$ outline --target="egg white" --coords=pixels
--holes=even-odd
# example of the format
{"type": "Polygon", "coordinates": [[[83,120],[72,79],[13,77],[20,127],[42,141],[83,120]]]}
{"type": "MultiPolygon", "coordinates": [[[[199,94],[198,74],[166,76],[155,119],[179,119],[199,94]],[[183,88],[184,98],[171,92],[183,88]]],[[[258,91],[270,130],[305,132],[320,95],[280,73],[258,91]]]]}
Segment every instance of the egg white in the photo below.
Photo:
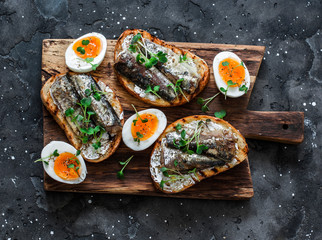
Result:
{"type": "Polygon", "coordinates": [[[74,40],[72,44],[70,44],[65,53],[65,59],[67,67],[71,70],[75,72],[84,73],[92,71],[92,65],[89,63],[87,63],[79,58],[76,54],[73,49],[73,45],[80,39],[92,36],[98,37],[101,41],[102,47],[101,51],[98,56],[94,58],[94,60],[90,63],[100,65],[103,60],[105,56],[107,47],[107,43],[106,39],[102,34],[93,32],[84,35],[75,40],[74,40]]]}
{"type": "MultiPolygon", "coordinates": [[[[87,171],[86,166],[84,160],[81,155],[76,156],[80,162],[80,168],[81,172],[80,174],[80,178],[73,180],[65,180],[61,178],[55,173],[54,168],[54,161],[52,160],[48,160],[49,164],[48,165],[43,162],[43,166],[46,172],[49,176],[55,180],[63,183],[72,184],[77,184],[83,182],[86,177],[87,171]]],[[[59,154],[63,153],[64,152],[68,152],[73,154],[76,155],[77,150],[71,145],[65,142],[61,141],[52,141],[44,147],[41,153],[41,158],[45,158],[49,156],[57,149],[59,154]]]]}
{"type": "MultiPolygon", "coordinates": [[[[225,89],[227,88],[227,84],[226,83],[221,77],[219,73],[219,65],[221,61],[227,58],[231,58],[236,60],[236,61],[240,62],[242,61],[236,54],[232,52],[225,51],[218,54],[217,54],[213,61],[213,70],[216,84],[218,89],[221,93],[225,94],[224,92],[220,90],[221,87],[225,89]]],[[[239,97],[245,94],[245,92],[239,90],[239,87],[233,87],[233,86],[228,88],[227,95],[228,97],[235,98],[239,97]]],[[[249,90],[250,84],[250,77],[249,72],[244,62],[245,72],[245,78],[244,83],[240,86],[245,85],[249,90]]]]}
{"type": "Polygon", "coordinates": [[[133,120],[137,118],[136,114],[133,115],[129,118],[128,118],[123,127],[122,132],[122,139],[126,146],[135,151],[141,151],[146,149],[152,145],[162,133],[164,130],[167,124],[167,119],[164,113],[161,111],[157,109],[148,109],[138,112],[139,115],[146,113],[150,113],[155,115],[157,117],[158,121],[158,125],[157,129],[153,135],[149,138],[143,141],[140,141],[140,143],[134,141],[134,139],[131,132],[131,128],[133,120]]]}

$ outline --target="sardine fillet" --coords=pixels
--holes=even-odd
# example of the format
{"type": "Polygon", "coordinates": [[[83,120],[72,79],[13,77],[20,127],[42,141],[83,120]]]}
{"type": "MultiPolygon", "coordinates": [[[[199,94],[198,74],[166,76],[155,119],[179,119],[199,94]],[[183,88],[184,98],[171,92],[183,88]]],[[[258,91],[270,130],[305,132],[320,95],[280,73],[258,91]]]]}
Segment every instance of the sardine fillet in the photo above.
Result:
{"type": "MultiPolygon", "coordinates": [[[[90,95],[91,101],[91,107],[96,114],[92,117],[109,132],[115,133],[121,130],[121,124],[119,119],[113,108],[107,100],[106,100],[104,93],[99,101],[94,98],[93,95],[90,95]]],[[[99,91],[101,91],[100,87],[96,83],[91,76],[84,74],[73,74],[68,76],[80,96],[83,98],[87,97],[85,93],[86,89],[91,89],[92,86],[99,91]]]]}
{"type": "Polygon", "coordinates": [[[153,88],[155,86],[161,87],[157,93],[163,98],[171,102],[176,96],[173,89],[167,85],[172,83],[160,72],[153,66],[150,70],[146,69],[144,65],[137,63],[135,57],[129,53],[125,52],[119,55],[117,62],[115,64],[115,68],[118,72],[126,77],[135,84],[141,88],[145,90],[149,85],[153,88]]]}

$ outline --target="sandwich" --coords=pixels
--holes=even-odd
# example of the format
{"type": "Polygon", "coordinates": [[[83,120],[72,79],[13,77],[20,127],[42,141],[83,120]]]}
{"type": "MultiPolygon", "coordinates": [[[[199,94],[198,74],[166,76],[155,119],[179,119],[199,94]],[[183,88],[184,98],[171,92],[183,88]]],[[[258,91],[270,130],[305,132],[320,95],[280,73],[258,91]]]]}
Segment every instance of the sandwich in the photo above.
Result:
{"type": "Polygon", "coordinates": [[[123,115],[123,111],[120,103],[113,90],[101,81],[96,81],[90,74],[82,74],[68,73],[66,74],[59,74],[52,77],[46,81],[41,90],[41,97],[43,104],[58,124],[64,131],[70,143],[78,150],[80,150],[84,159],[90,162],[99,162],[105,160],[115,152],[121,141],[122,133],[122,126],[124,122],[123,115]]]}
{"type": "Polygon", "coordinates": [[[150,159],[150,171],[153,182],[157,189],[165,193],[178,193],[196,184],[204,179],[228,170],[234,167],[247,159],[248,147],[244,137],[231,125],[227,122],[221,119],[204,115],[195,115],[180,119],[169,125],[163,133],[158,139],[152,151],[150,159]]]}
{"type": "Polygon", "coordinates": [[[117,78],[124,88],[135,97],[151,105],[162,107],[169,107],[181,105],[190,101],[204,89],[209,80],[209,68],[204,60],[189,51],[181,49],[169,44],[142,30],[135,29],[133,30],[127,30],[121,34],[116,44],[114,52],[114,67],[117,78]]]}

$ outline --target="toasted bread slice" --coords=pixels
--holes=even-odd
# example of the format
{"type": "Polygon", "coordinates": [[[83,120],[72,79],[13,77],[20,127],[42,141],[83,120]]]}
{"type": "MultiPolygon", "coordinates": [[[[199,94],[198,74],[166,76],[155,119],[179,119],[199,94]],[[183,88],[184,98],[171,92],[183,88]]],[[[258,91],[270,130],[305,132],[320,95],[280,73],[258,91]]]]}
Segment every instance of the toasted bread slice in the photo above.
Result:
{"type": "MultiPolygon", "coordinates": [[[[70,143],[77,149],[81,149],[83,145],[79,137],[74,132],[69,124],[66,119],[65,113],[61,112],[60,110],[54,102],[50,92],[50,88],[56,79],[66,74],[59,74],[54,76],[53,76],[46,81],[41,90],[40,96],[44,105],[49,112],[53,117],[58,124],[64,131],[70,143]]],[[[117,149],[121,141],[122,135],[121,131],[115,135],[109,142],[108,150],[103,154],[101,154],[99,158],[94,159],[90,159],[85,156],[83,152],[81,152],[83,157],[86,161],[98,163],[104,160],[111,156],[117,149]]],[[[109,88],[106,89],[109,89],[108,96],[108,100],[111,104],[114,109],[120,120],[122,125],[124,124],[123,114],[123,110],[121,105],[114,91],[109,88]]],[[[108,86],[101,81],[98,82],[101,88],[105,86],[104,91],[108,86]]]]}
{"type": "Polygon", "coordinates": [[[140,91],[136,91],[137,86],[129,79],[115,70],[117,78],[123,86],[130,94],[146,103],[156,106],[163,107],[169,107],[178,106],[186,103],[191,100],[195,97],[204,89],[207,84],[209,80],[210,73],[209,68],[205,61],[194,54],[186,50],[181,49],[167,43],[161,40],[147,32],[139,29],[131,29],[123,32],[119,38],[116,44],[114,52],[114,60],[116,64],[119,54],[124,51],[130,51],[127,49],[123,49],[122,45],[127,36],[132,35],[136,35],[137,33],[141,33],[142,37],[149,40],[154,43],[167,48],[171,50],[176,54],[183,56],[186,54],[186,57],[192,59],[197,68],[199,76],[199,80],[197,86],[191,94],[185,93],[186,99],[181,93],[173,101],[167,101],[161,98],[156,98],[154,99],[144,96],[144,89],[140,91]]]}
{"type": "Polygon", "coordinates": [[[165,193],[177,193],[182,191],[192,186],[206,178],[213,176],[230,169],[237,165],[248,158],[248,146],[244,137],[232,125],[225,121],[221,119],[209,116],[203,115],[195,115],[193,116],[189,116],[178,120],[169,125],[163,133],[158,139],[152,151],[150,161],[150,171],[153,182],[157,189],[165,193]],[[183,128],[188,124],[195,121],[210,121],[217,125],[221,128],[231,132],[236,139],[236,143],[238,147],[232,161],[228,162],[221,166],[216,166],[200,170],[192,171],[180,175],[180,178],[172,181],[165,177],[161,170],[161,168],[165,166],[161,163],[162,143],[164,140],[166,135],[171,132],[175,132],[177,124],[181,124],[183,128]]]}

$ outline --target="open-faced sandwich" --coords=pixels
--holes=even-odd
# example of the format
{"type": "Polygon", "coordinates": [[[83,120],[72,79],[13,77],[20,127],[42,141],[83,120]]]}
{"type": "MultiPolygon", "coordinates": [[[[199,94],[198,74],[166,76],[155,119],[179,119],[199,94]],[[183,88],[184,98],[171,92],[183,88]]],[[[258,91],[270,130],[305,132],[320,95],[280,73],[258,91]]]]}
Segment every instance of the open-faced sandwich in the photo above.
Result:
{"type": "Polygon", "coordinates": [[[230,169],[247,159],[248,147],[244,137],[232,126],[227,122],[221,119],[204,115],[190,116],[180,119],[169,125],[157,141],[151,154],[150,165],[150,170],[152,179],[156,187],[160,190],[166,193],[176,193],[184,190],[190,187],[204,179],[230,169]]]}
{"type": "Polygon", "coordinates": [[[101,81],[96,82],[89,74],[80,74],[68,73],[54,76],[47,80],[41,90],[41,98],[44,105],[59,125],[64,131],[69,141],[77,150],[81,150],[81,153],[84,159],[91,162],[99,162],[106,159],[115,152],[121,140],[122,134],[122,126],[124,122],[123,115],[123,111],[121,105],[114,92],[106,84],[101,81]]]}
{"type": "Polygon", "coordinates": [[[144,102],[157,106],[164,107],[168,107],[181,105],[189,101],[201,92],[209,81],[209,69],[205,61],[194,54],[188,51],[180,49],[161,40],[142,30],[134,29],[136,30],[126,30],[119,38],[116,44],[114,54],[115,67],[116,76],[125,89],[131,94],[144,102]]]}

